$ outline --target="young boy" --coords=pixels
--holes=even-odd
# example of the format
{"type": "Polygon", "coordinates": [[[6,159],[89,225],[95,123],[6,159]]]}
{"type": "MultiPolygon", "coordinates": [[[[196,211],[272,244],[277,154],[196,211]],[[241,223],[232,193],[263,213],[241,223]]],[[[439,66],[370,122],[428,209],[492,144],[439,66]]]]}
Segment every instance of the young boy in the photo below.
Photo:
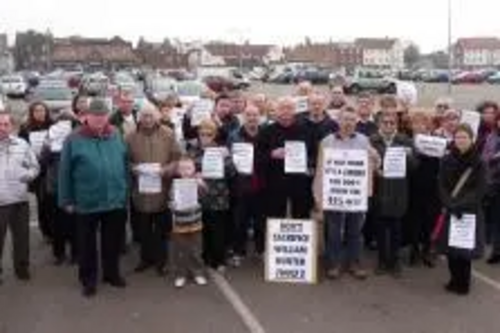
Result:
{"type": "MultiPolygon", "coordinates": [[[[188,276],[191,275],[197,285],[206,285],[207,281],[203,271],[203,264],[201,258],[201,245],[202,217],[202,211],[201,207],[197,202],[187,206],[179,202],[175,197],[175,188],[172,197],[172,202],[173,222],[171,252],[175,275],[174,287],[181,288],[185,286],[188,276]]],[[[191,180],[195,183],[196,189],[205,187],[204,182],[196,176],[196,169],[194,161],[188,157],[182,157],[178,164],[178,174],[181,180],[191,180]]],[[[174,180],[174,188],[177,182],[174,180]]]]}

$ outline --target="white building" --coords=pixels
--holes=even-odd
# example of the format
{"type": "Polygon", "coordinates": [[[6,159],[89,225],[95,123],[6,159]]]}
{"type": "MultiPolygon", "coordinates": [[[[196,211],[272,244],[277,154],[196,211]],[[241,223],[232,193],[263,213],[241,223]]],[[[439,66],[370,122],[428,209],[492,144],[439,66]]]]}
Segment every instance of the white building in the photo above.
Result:
{"type": "Polygon", "coordinates": [[[493,37],[476,37],[474,38],[462,38],[458,39],[453,48],[454,62],[455,66],[462,68],[474,69],[475,68],[483,68],[500,66],[500,39],[493,37]]]}
{"type": "Polygon", "coordinates": [[[360,38],[355,40],[355,45],[363,50],[363,66],[367,67],[397,70],[404,68],[404,49],[403,44],[399,39],[381,38],[360,38]]]}

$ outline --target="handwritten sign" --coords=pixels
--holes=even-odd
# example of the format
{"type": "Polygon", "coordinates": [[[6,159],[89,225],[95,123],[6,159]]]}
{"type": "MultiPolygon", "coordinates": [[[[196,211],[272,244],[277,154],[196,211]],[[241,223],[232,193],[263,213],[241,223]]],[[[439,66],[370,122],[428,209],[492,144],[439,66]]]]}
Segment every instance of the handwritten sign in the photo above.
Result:
{"type": "Polygon", "coordinates": [[[139,172],[138,181],[138,185],[139,193],[144,194],[157,194],[161,193],[162,189],[162,179],[160,174],[161,170],[161,165],[158,163],[144,163],[137,166],[139,172]]]}
{"type": "Polygon", "coordinates": [[[471,250],[475,249],[476,235],[476,216],[472,214],[464,214],[461,219],[459,219],[451,214],[450,219],[449,241],[448,245],[451,247],[460,249],[471,250]]]}
{"type": "Polygon", "coordinates": [[[212,100],[206,99],[201,99],[199,100],[194,102],[191,111],[191,125],[195,127],[200,125],[202,121],[206,120],[211,118],[211,115],[214,108],[214,103],[212,100]]]}
{"type": "Polygon", "coordinates": [[[349,150],[326,148],[323,152],[323,208],[327,211],[352,212],[366,212],[368,208],[368,174],[369,170],[368,161],[368,152],[365,150],[349,150]]]}
{"type": "Polygon", "coordinates": [[[210,179],[224,179],[224,161],[223,150],[220,148],[214,147],[212,148],[206,148],[202,160],[202,172],[203,178],[210,179]]]}
{"type": "Polygon", "coordinates": [[[312,284],[317,282],[317,229],[314,221],[310,220],[276,219],[269,219],[267,223],[267,245],[265,265],[265,281],[275,282],[308,284],[312,284]]]}
{"type": "Polygon", "coordinates": [[[404,147],[389,147],[386,151],[384,156],[383,165],[383,177],[391,179],[400,179],[406,177],[406,159],[407,155],[404,147]]]}
{"type": "Polygon", "coordinates": [[[177,210],[186,210],[195,208],[199,205],[198,192],[198,185],[196,179],[173,179],[173,196],[174,208],[177,210]]]}
{"type": "Polygon", "coordinates": [[[298,174],[307,172],[307,155],[306,146],[304,142],[300,141],[285,141],[285,174],[298,174]]]}
{"type": "Polygon", "coordinates": [[[47,139],[48,131],[44,130],[46,131],[35,131],[30,133],[29,136],[29,141],[32,148],[36,155],[40,155],[41,152],[45,141],[47,139]]]}
{"type": "Polygon", "coordinates": [[[481,120],[481,116],[478,112],[474,111],[463,110],[461,113],[461,118],[460,122],[463,123],[468,124],[471,128],[474,134],[474,138],[477,138],[479,128],[481,120]]]}
{"type": "Polygon", "coordinates": [[[70,134],[72,130],[72,126],[71,121],[67,121],[59,121],[54,125],[50,127],[48,135],[50,144],[50,150],[53,152],[61,152],[66,137],[70,134]]]}
{"type": "Polygon", "coordinates": [[[232,146],[232,154],[233,162],[238,172],[242,174],[252,174],[253,170],[254,162],[254,146],[249,143],[234,143],[232,146]]]}
{"type": "Polygon", "coordinates": [[[306,96],[298,96],[300,97],[295,97],[296,109],[296,113],[303,113],[308,112],[309,108],[309,104],[308,99],[306,96]]]}
{"type": "Polygon", "coordinates": [[[446,151],[448,141],[444,138],[434,136],[418,134],[415,138],[415,146],[418,152],[426,156],[439,158],[443,157],[446,151]]]}

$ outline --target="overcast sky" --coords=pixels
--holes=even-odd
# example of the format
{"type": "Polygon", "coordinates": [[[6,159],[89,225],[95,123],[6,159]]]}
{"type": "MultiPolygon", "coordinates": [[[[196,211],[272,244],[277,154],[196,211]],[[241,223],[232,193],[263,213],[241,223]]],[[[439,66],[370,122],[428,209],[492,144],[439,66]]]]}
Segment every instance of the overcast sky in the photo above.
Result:
{"type": "MultiPolygon", "coordinates": [[[[12,37],[16,30],[38,29],[44,31],[49,28],[56,36],[81,35],[91,37],[106,37],[120,35],[135,42],[141,35],[152,41],[159,41],[166,37],[174,38],[211,40],[220,39],[235,41],[248,40],[257,43],[276,43],[288,45],[303,40],[306,35],[317,41],[340,40],[350,40],[356,37],[377,37],[392,36],[414,41],[426,52],[445,48],[447,43],[447,0],[306,0],[285,6],[286,0],[140,0],[135,2],[119,0],[86,0],[77,2],[72,0],[0,0],[0,31],[7,31],[12,37]]],[[[500,0],[453,0],[453,37],[487,35],[500,36],[500,0]]]]}

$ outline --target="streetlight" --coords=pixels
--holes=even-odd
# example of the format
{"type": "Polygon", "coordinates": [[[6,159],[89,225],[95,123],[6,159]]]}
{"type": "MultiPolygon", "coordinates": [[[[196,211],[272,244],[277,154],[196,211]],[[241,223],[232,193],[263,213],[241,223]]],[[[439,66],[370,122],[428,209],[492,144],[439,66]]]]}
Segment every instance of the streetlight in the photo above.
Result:
{"type": "Polygon", "coordinates": [[[452,36],[452,0],[448,0],[447,8],[448,14],[448,95],[450,95],[451,97],[452,91],[452,80],[453,58],[452,36]]]}

